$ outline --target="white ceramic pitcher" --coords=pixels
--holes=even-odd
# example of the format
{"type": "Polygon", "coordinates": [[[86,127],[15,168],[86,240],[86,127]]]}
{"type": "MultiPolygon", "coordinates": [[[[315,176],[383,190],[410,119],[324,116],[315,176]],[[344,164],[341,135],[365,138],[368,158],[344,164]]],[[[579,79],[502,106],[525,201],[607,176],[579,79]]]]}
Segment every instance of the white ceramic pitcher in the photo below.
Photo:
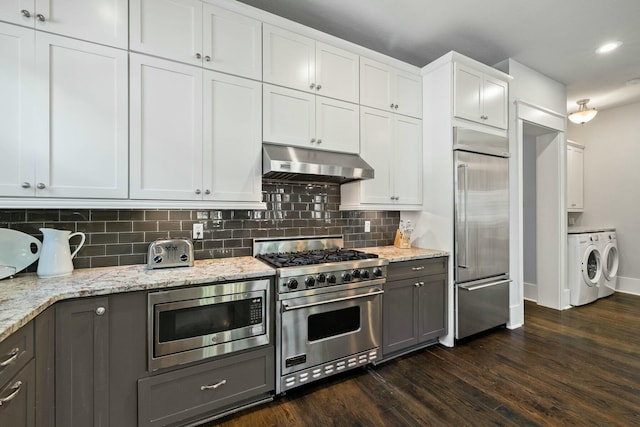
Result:
{"type": "Polygon", "coordinates": [[[74,269],[72,261],[85,242],[85,234],[81,232],[72,233],[67,230],[59,230],[48,228],[39,228],[43,235],[43,243],[37,270],[37,275],[42,278],[56,277],[70,275],[74,269]],[[70,252],[69,240],[76,236],[81,236],[81,242],[73,253],[70,252]]]}

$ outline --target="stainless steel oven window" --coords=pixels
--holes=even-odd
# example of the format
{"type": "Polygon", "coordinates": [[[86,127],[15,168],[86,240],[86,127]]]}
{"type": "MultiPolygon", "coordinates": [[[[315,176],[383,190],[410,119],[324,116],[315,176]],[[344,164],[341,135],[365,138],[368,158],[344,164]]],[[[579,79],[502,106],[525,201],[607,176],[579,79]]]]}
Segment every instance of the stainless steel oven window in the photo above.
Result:
{"type": "Polygon", "coordinates": [[[357,331],[361,328],[361,310],[360,306],[354,306],[333,311],[311,315],[307,318],[307,326],[308,340],[311,342],[344,334],[357,331]]]}

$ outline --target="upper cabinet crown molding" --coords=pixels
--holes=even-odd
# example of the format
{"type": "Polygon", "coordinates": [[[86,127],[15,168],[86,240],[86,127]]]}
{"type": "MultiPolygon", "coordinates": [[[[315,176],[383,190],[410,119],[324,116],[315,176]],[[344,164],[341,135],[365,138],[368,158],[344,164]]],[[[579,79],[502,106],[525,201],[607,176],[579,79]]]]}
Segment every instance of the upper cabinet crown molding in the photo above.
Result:
{"type": "Polygon", "coordinates": [[[127,0],[99,0],[85,1],[51,0],[3,0],[0,4],[0,20],[41,30],[123,49],[128,49],[128,15],[127,0]]]}
{"type": "Polygon", "coordinates": [[[130,0],[130,50],[145,53],[194,65],[198,65],[205,68],[260,80],[262,75],[262,25],[260,21],[198,0],[130,0]]]}

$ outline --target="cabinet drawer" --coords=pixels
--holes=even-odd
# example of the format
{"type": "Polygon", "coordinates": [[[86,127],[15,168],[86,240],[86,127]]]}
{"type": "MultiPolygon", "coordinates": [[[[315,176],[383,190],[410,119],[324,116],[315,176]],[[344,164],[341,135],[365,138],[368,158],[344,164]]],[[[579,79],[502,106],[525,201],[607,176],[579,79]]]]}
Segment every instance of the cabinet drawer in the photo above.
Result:
{"type": "Polygon", "coordinates": [[[0,426],[23,427],[33,426],[35,417],[35,361],[33,360],[27,364],[25,368],[7,382],[0,385],[0,399],[3,403],[0,407],[0,426]]]}
{"type": "Polygon", "coordinates": [[[423,259],[408,261],[394,263],[390,263],[389,265],[387,281],[402,280],[402,279],[422,277],[428,275],[442,274],[447,272],[447,267],[448,257],[439,257],[437,258],[423,259]]]}
{"type": "Polygon", "coordinates": [[[269,347],[206,363],[139,380],[138,385],[138,427],[172,425],[206,415],[211,416],[217,410],[223,411],[236,405],[248,403],[253,399],[263,398],[275,388],[274,347],[269,347]],[[211,388],[202,389],[207,386],[211,388]]]}
{"type": "Polygon", "coordinates": [[[34,342],[33,321],[29,323],[0,343],[0,366],[0,381],[0,385],[4,384],[26,365],[28,361],[32,359],[34,354],[34,342]]]}

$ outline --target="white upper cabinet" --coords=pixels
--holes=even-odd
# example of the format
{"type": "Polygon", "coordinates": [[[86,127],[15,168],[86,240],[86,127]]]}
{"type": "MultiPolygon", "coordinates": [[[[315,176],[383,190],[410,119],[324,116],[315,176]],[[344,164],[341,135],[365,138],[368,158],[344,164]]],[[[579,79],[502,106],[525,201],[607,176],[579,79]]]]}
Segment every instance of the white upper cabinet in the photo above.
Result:
{"type": "Polygon", "coordinates": [[[130,121],[131,159],[131,198],[159,200],[206,200],[220,202],[261,202],[261,83],[255,81],[201,69],[201,68],[137,54],[131,54],[131,117],[130,121]]]}
{"type": "Polygon", "coordinates": [[[211,69],[256,79],[261,79],[261,22],[209,4],[204,4],[199,0],[130,0],[130,49],[136,51],[201,66],[211,69]]]}
{"type": "Polygon", "coordinates": [[[342,206],[348,209],[383,209],[387,207],[397,209],[419,209],[422,202],[422,124],[421,120],[366,107],[361,107],[361,157],[372,166],[375,172],[375,178],[341,185],[342,206]]]}
{"type": "Polygon", "coordinates": [[[360,61],[360,104],[413,117],[421,118],[422,112],[422,91],[421,76],[408,73],[390,66],[361,56],[360,61]]]}
{"type": "Polygon", "coordinates": [[[359,153],[359,105],[333,99],[317,96],[309,93],[271,85],[265,84],[263,91],[264,112],[263,129],[263,138],[265,142],[269,142],[322,150],[359,153]]]}
{"type": "Polygon", "coordinates": [[[0,195],[57,198],[126,198],[128,194],[127,81],[127,53],[121,50],[4,24],[0,24],[0,88],[3,95],[0,105],[0,122],[2,126],[0,145],[3,154],[0,158],[0,195]]]}
{"type": "Polygon", "coordinates": [[[128,19],[127,0],[100,0],[84,1],[62,0],[3,0],[0,4],[0,20],[31,27],[41,30],[116,47],[126,49],[128,40],[128,19]]]}
{"type": "Polygon", "coordinates": [[[269,83],[320,95],[340,99],[354,103],[358,103],[358,55],[352,53],[268,24],[263,24],[263,50],[264,54],[263,71],[264,81],[269,83]]]}
{"type": "Polygon", "coordinates": [[[471,67],[457,63],[454,66],[454,116],[503,129],[508,128],[508,86],[507,82],[483,73],[471,67]]]}
{"type": "Polygon", "coordinates": [[[584,195],[584,146],[568,141],[567,142],[567,210],[570,212],[582,212],[584,209],[584,195]]]}

